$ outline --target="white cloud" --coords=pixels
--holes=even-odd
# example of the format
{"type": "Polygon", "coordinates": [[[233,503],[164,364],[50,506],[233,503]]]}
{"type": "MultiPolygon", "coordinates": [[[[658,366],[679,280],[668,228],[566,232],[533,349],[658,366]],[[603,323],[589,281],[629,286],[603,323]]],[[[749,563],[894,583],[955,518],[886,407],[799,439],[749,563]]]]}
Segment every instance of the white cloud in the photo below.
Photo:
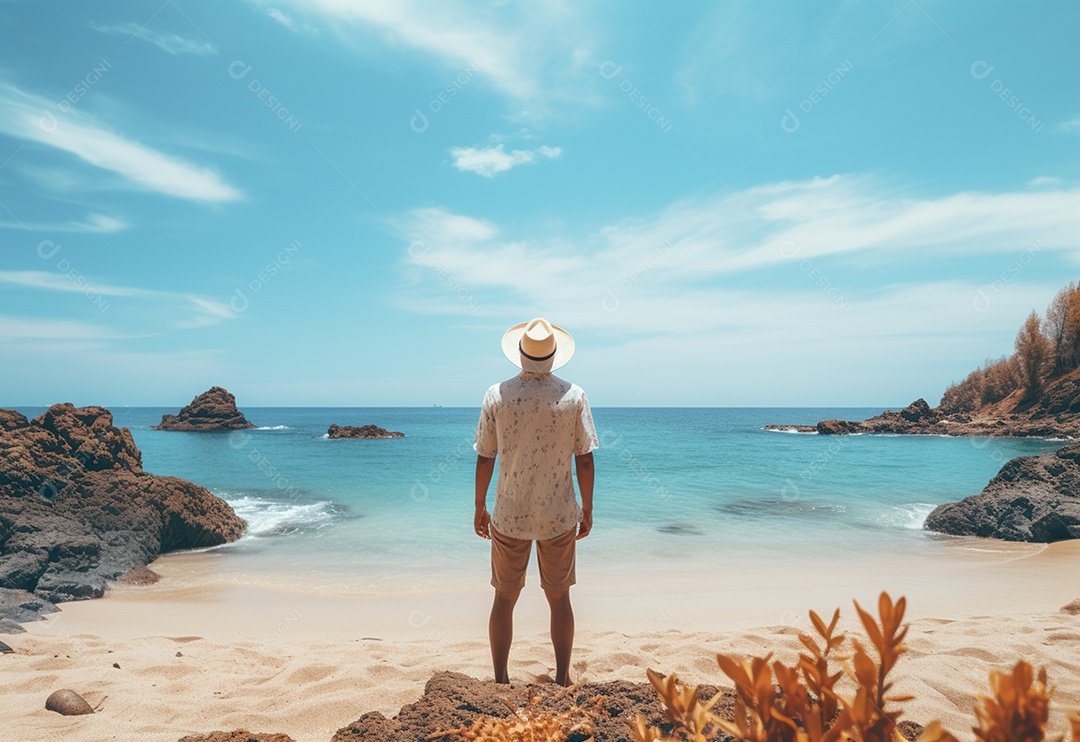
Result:
{"type": "Polygon", "coordinates": [[[141,25],[135,22],[107,25],[90,22],[89,27],[93,30],[110,35],[132,38],[138,37],[158,47],[169,54],[185,54],[208,55],[217,53],[217,48],[208,40],[202,41],[190,39],[171,33],[160,33],[148,28],[146,24],[141,25]]]}
{"type": "Polygon", "coordinates": [[[0,315],[0,339],[45,339],[49,340],[66,339],[111,339],[123,337],[95,324],[78,321],[33,318],[5,315],[0,315]]]}
{"type": "Polygon", "coordinates": [[[38,223],[0,222],[0,228],[19,229],[26,229],[35,231],[73,233],[115,233],[127,229],[129,225],[122,219],[101,214],[90,214],[86,220],[81,222],[57,223],[38,223]]]}
{"type": "Polygon", "coordinates": [[[341,24],[350,24],[375,31],[392,47],[403,47],[422,52],[438,61],[452,78],[463,71],[482,76],[502,92],[518,100],[557,97],[584,100],[582,81],[596,82],[588,32],[596,28],[580,19],[577,8],[569,3],[550,1],[539,7],[510,4],[483,5],[463,1],[441,2],[418,0],[276,0],[274,5],[289,5],[297,13],[307,14],[328,28],[341,32],[342,38],[369,53],[371,44],[364,40],[357,42],[355,33],[346,36],[341,24]]]}
{"type": "Polygon", "coordinates": [[[542,146],[535,150],[513,150],[506,152],[502,143],[492,147],[483,148],[465,147],[454,147],[450,152],[454,159],[453,166],[463,172],[474,172],[484,177],[491,178],[516,166],[535,163],[538,155],[549,158],[557,158],[561,156],[561,148],[542,146]]]}
{"type": "Polygon", "coordinates": [[[1075,134],[1080,134],[1080,116],[1077,117],[1065,122],[1060,123],[1056,128],[1062,131],[1075,134]]]}
{"type": "Polygon", "coordinates": [[[1062,185],[1064,181],[1060,176],[1039,176],[1028,181],[1027,185],[1031,188],[1054,187],[1058,187],[1062,185]]]}
{"type": "MultiPolygon", "coordinates": [[[[1055,289],[1037,279],[1038,271],[1022,274],[1028,262],[1049,260],[1047,253],[1075,251],[1075,235],[1080,232],[1080,188],[1006,193],[960,193],[921,199],[898,194],[896,188],[863,177],[837,176],[827,179],[771,184],[710,200],[695,199],[678,202],[650,216],[609,225],[571,239],[548,239],[504,234],[488,222],[474,234],[450,227],[456,220],[479,221],[434,208],[408,223],[406,237],[422,239],[432,248],[419,260],[409,255],[408,263],[430,266],[436,260],[440,272],[418,273],[422,286],[405,297],[407,307],[417,311],[466,314],[472,307],[459,300],[465,292],[491,317],[548,312],[578,326],[644,337],[716,333],[766,333],[775,338],[877,338],[906,335],[932,338],[946,322],[971,332],[996,318],[1012,331],[1013,319],[999,320],[1009,311],[1045,305],[1055,289]],[[978,261],[986,284],[967,273],[942,274],[932,267],[962,257],[978,261]],[[988,289],[989,281],[1000,274],[1009,277],[1001,289],[988,289]],[[888,278],[867,280],[860,273],[869,266],[888,278]],[[988,293],[991,311],[977,298],[980,288],[988,293]],[[765,276],[748,281],[739,276],[753,271],[765,276]],[[1010,273],[1015,265],[1023,278],[1010,273]]],[[[690,363],[695,351],[688,346],[683,361],[690,363]]]]}
{"type": "Polygon", "coordinates": [[[119,285],[99,282],[79,272],[71,265],[61,271],[54,272],[40,271],[0,271],[0,283],[25,288],[83,294],[102,297],[142,299],[177,306],[185,313],[185,317],[173,323],[176,327],[187,328],[211,325],[226,319],[236,319],[239,315],[228,304],[186,292],[176,292],[119,285]]]}
{"type": "Polygon", "coordinates": [[[67,152],[96,167],[116,173],[144,188],[175,197],[196,201],[219,202],[233,201],[242,198],[241,192],[224,181],[216,172],[163,153],[109,130],[105,125],[73,110],[62,114],[53,102],[5,83],[0,83],[0,133],[34,141],[67,152]]]}

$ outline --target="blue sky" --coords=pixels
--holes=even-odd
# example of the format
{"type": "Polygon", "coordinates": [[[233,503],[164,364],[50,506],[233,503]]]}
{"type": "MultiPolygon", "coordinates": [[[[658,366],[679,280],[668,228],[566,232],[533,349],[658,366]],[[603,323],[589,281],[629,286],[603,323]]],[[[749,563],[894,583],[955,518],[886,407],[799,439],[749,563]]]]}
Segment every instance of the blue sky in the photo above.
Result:
{"type": "Polygon", "coordinates": [[[1080,6],[1074,3],[916,2],[475,3],[294,0],[44,3],[0,0],[0,404],[182,405],[213,384],[227,386],[243,405],[477,405],[487,385],[513,373],[498,347],[503,330],[542,315],[574,333],[579,352],[561,374],[585,386],[594,405],[902,405],[921,395],[935,404],[945,387],[991,356],[1008,353],[1022,319],[1080,273],[1080,6]]]}

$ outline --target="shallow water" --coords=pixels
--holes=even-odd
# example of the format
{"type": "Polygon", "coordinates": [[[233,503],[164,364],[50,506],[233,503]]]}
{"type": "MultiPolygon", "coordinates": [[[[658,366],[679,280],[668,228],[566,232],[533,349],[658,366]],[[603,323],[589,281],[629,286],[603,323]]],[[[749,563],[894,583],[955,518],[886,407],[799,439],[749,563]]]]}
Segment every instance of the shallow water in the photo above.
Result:
{"type": "MultiPolygon", "coordinates": [[[[946,538],[921,530],[922,522],[934,506],[978,492],[1008,458],[1054,450],[1061,442],[909,436],[824,436],[763,431],[765,423],[809,424],[828,418],[864,419],[880,409],[743,408],[686,409],[600,408],[593,411],[602,446],[596,453],[595,531],[582,546],[582,558],[599,571],[678,569],[693,565],[732,567],[827,564],[872,553],[955,559],[958,552],[985,550],[985,541],[946,538]]],[[[485,563],[488,545],[471,533],[474,454],[471,447],[478,408],[248,408],[243,411],[260,428],[229,433],[187,433],[150,430],[167,408],[114,408],[115,424],[130,427],[148,472],[191,479],[227,500],[250,525],[242,541],[219,548],[221,564],[236,573],[304,577],[317,575],[351,592],[379,592],[408,574],[408,584],[421,591],[474,572],[485,563]],[[406,433],[406,438],[382,440],[330,440],[324,437],[329,424],[373,424],[406,433]]]]}

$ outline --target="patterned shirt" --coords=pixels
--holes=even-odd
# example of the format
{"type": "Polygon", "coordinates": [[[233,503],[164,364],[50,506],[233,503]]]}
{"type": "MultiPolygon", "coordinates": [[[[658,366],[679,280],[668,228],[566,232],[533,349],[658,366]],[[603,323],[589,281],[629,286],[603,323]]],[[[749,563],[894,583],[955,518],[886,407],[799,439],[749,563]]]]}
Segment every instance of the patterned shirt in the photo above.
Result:
{"type": "Polygon", "coordinates": [[[480,456],[500,459],[492,524],[501,534],[520,539],[549,539],[563,534],[578,524],[581,514],[574,490],[571,465],[573,456],[587,454],[599,446],[589,405],[584,391],[578,386],[553,375],[522,371],[519,375],[489,388],[484,398],[474,446],[480,456]]]}

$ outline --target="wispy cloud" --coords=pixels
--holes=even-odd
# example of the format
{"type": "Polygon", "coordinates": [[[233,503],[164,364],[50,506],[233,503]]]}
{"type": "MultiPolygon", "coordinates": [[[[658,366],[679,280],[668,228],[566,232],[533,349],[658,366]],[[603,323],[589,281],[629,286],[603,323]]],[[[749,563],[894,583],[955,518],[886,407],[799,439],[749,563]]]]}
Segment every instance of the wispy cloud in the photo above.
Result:
{"type": "Polygon", "coordinates": [[[0,284],[32,289],[86,294],[89,289],[101,297],[129,298],[149,300],[159,303],[178,305],[185,311],[185,316],[174,322],[174,327],[185,328],[198,327],[216,324],[224,320],[238,318],[238,314],[225,303],[187,292],[176,292],[119,285],[99,281],[80,274],[73,276],[65,272],[27,271],[0,271],[0,284]]]}
{"type": "Polygon", "coordinates": [[[44,339],[48,340],[69,339],[85,340],[90,339],[112,339],[124,337],[98,325],[81,321],[63,320],[5,315],[0,315],[0,339],[44,339]]]}
{"type": "MultiPolygon", "coordinates": [[[[540,6],[507,4],[481,5],[461,1],[442,2],[363,0],[277,0],[274,6],[289,5],[297,14],[303,13],[331,29],[339,30],[342,22],[373,30],[392,46],[417,50],[435,59],[450,73],[473,67],[500,91],[516,99],[530,99],[533,105],[542,108],[544,98],[582,97],[582,80],[594,78],[591,48],[596,28],[585,22],[571,3],[547,2],[540,6]],[[568,85],[575,78],[578,84],[568,85]]],[[[287,27],[294,27],[278,18],[287,27]]]]}
{"type": "Polygon", "coordinates": [[[101,214],[90,214],[85,221],[62,223],[6,222],[0,221],[0,228],[13,229],[22,229],[34,231],[70,233],[115,233],[127,229],[129,225],[122,219],[101,214]]]}
{"type": "Polygon", "coordinates": [[[505,172],[518,165],[533,164],[537,161],[537,157],[556,158],[561,157],[561,148],[542,146],[535,150],[513,150],[506,152],[502,143],[492,147],[481,148],[467,147],[456,147],[451,149],[450,154],[454,159],[453,166],[463,172],[474,172],[484,177],[491,178],[500,173],[505,172]]]}
{"type": "Polygon", "coordinates": [[[146,24],[139,24],[134,22],[106,25],[92,22],[87,25],[93,30],[109,35],[131,38],[139,38],[152,44],[166,52],[175,55],[180,54],[211,55],[217,53],[217,47],[208,40],[189,39],[174,33],[161,33],[149,28],[146,24]]]}
{"type": "Polygon", "coordinates": [[[113,131],[105,124],[75,111],[60,113],[52,102],[40,96],[25,92],[10,84],[0,82],[0,132],[17,138],[30,140],[67,152],[96,167],[116,173],[141,187],[167,195],[197,201],[224,202],[242,199],[241,192],[227,183],[215,172],[158,151],[113,131]]]}
{"type": "MultiPolygon", "coordinates": [[[[803,320],[812,317],[821,323],[817,333],[858,326],[858,332],[873,335],[872,322],[835,321],[838,307],[858,302],[860,316],[872,306],[883,334],[932,329],[946,306],[956,313],[974,314],[971,301],[980,284],[968,275],[942,273],[927,267],[967,256],[1000,255],[1001,272],[1018,260],[1051,260],[1041,254],[1075,252],[1075,236],[1080,230],[1080,188],[996,193],[965,192],[930,198],[914,198],[895,186],[868,177],[838,176],[824,179],[769,184],[713,199],[691,199],[675,203],[653,215],[601,227],[587,234],[546,239],[510,234],[489,222],[430,208],[406,220],[407,238],[432,246],[422,260],[437,261],[441,272],[468,289],[493,316],[517,307],[552,308],[585,327],[605,327],[612,331],[666,335],[739,328],[778,329],[796,320],[809,333],[813,328],[803,320]],[[883,286],[860,274],[869,265],[894,276],[883,286]],[[485,229],[448,228],[463,221],[485,225],[485,229]],[[912,298],[922,293],[930,297],[922,310],[912,298]],[[738,276],[756,271],[762,275],[748,282],[738,276]],[[748,285],[769,286],[753,292],[748,285]]],[[[429,276],[426,296],[409,296],[409,306],[424,311],[467,312],[435,277],[429,276]]],[[[998,307],[1032,299],[1029,286],[994,294],[998,307]]]]}
{"type": "Polygon", "coordinates": [[[1073,134],[1077,134],[1080,135],[1080,115],[1070,120],[1060,123],[1056,128],[1061,131],[1073,134]]]}

